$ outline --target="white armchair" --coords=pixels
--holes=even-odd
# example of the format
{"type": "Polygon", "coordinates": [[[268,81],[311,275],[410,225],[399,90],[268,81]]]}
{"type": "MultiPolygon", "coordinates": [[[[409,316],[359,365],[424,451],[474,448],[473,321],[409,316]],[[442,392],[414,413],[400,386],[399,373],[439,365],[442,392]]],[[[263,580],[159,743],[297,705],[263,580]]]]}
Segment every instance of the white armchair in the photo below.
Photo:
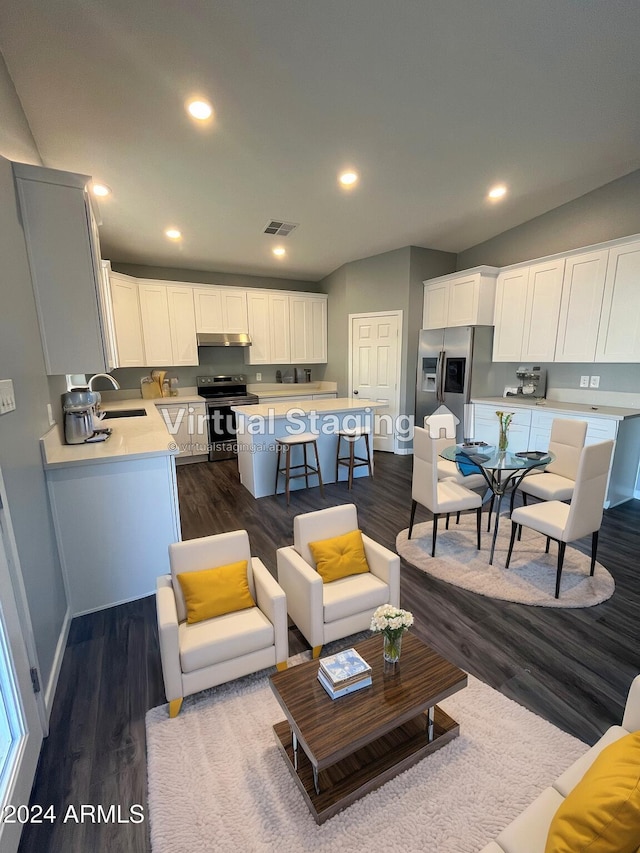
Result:
{"type": "Polygon", "coordinates": [[[248,536],[245,530],[231,532],[177,543],[169,546],[171,574],[158,577],[156,598],[159,636],[163,675],[170,716],[175,717],[180,711],[183,697],[274,665],[286,670],[288,654],[288,630],[285,593],[261,561],[251,556],[248,536]],[[185,601],[177,574],[215,568],[247,560],[247,581],[255,606],[188,625],[185,601]]]}
{"type": "Polygon", "coordinates": [[[313,649],[313,657],[317,659],[324,644],[369,628],[373,611],[381,604],[390,603],[399,608],[400,580],[400,557],[363,534],[364,549],[369,571],[325,583],[318,572],[308,543],[339,536],[358,529],[357,511],[355,505],[349,504],[300,515],[294,519],[294,545],[277,550],[278,581],[286,593],[289,614],[313,649]]]}

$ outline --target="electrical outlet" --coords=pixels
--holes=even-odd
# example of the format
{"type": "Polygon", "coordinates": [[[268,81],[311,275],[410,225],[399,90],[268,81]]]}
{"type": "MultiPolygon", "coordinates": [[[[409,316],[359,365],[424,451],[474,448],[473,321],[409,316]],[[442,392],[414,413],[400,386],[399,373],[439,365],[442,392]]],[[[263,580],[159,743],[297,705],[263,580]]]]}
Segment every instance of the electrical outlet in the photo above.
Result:
{"type": "Polygon", "coordinates": [[[262,382],[262,376],[261,372],[257,372],[256,375],[256,381],[260,382],[261,380],[262,382]]]}
{"type": "Polygon", "coordinates": [[[599,388],[600,378],[600,376],[591,376],[590,381],[590,388],[599,388]]]}
{"type": "Polygon", "coordinates": [[[581,376],[580,379],[580,386],[581,388],[585,388],[589,387],[589,381],[590,377],[588,376],[581,376]]]}
{"type": "Polygon", "coordinates": [[[15,396],[13,384],[12,380],[0,380],[0,415],[16,410],[15,396]]]}

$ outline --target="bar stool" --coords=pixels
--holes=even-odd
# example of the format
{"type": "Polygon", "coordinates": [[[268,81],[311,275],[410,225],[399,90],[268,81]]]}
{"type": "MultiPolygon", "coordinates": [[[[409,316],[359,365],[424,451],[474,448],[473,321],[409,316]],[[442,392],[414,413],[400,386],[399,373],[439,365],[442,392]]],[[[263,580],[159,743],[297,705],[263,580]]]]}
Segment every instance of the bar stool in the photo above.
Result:
{"type": "Polygon", "coordinates": [[[285,489],[288,506],[290,499],[290,480],[305,476],[306,487],[309,488],[309,476],[313,474],[317,475],[321,494],[324,498],[323,484],[317,446],[317,436],[312,433],[303,433],[298,435],[281,437],[276,437],[276,441],[278,450],[275,485],[275,494],[278,495],[278,484],[280,472],[285,474],[285,489]],[[291,467],[291,454],[293,446],[302,446],[304,462],[291,467]],[[309,464],[307,454],[307,448],[310,444],[314,447],[316,468],[309,464]],[[284,451],[286,455],[286,465],[281,469],[281,455],[284,451]],[[291,472],[302,468],[300,473],[291,474],[291,472]]]}
{"type": "Polygon", "coordinates": [[[370,429],[357,427],[356,428],[339,430],[337,434],[338,438],[336,458],[336,483],[338,480],[339,466],[344,465],[348,467],[348,489],[351,490],[353,481],[353,473],[355,468],[365,465],[368,466],[369,476],[373,477],[370,455],[369,435],[370,429]],[[357,440],[362,437],[365,439],[366,453],[366,459],[355,455],[355,445],[357,440]],[[349,447],[349,452],[348,456],[340,457],[340,447],[341,439],[345,439],[349,447]]]}

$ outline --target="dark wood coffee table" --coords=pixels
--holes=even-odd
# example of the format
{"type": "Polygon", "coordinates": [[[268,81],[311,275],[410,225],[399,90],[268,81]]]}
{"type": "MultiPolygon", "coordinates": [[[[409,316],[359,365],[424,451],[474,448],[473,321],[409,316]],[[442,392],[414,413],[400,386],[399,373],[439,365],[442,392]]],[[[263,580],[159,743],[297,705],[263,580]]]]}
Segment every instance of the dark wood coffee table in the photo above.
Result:
{"type": "Polygon", "coordinates": [[[354,646],[372,668],[373,685],[335,700],[331,699],[317,680],[318,661],[314,660],[275,674],[270,679],[271,687],[287,719],[273,726],[277,742],[316,822],[320,824],[344,808],[438,749],[458,735],[459,725],[438,707],[436,703],[467,686],[467,674],[443,658],[412,634],[403,636],[401,660],[397,665],[384,664],[382,652],[383,637],[377,635],[354,646]]]}

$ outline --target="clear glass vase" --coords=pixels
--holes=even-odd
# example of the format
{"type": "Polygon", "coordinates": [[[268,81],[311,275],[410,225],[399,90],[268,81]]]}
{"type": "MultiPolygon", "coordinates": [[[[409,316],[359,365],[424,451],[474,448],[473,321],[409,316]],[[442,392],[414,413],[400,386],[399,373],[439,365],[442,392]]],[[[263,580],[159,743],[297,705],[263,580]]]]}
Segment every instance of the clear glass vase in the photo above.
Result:
{"type": "Polygon", "coordinates": [[[400,659],[402,640],[402,633],[395,635],[384,633],[383,636],[383,656],[385,661],[391,663],[397,663],[400,659]]]}
{"type": "Polygon", "coordinates": [[[499,451],[503,452],[507,450],[508,446],[508,427],[503,427],[502,425],[500,426],[498,447],[499,451]]]}

